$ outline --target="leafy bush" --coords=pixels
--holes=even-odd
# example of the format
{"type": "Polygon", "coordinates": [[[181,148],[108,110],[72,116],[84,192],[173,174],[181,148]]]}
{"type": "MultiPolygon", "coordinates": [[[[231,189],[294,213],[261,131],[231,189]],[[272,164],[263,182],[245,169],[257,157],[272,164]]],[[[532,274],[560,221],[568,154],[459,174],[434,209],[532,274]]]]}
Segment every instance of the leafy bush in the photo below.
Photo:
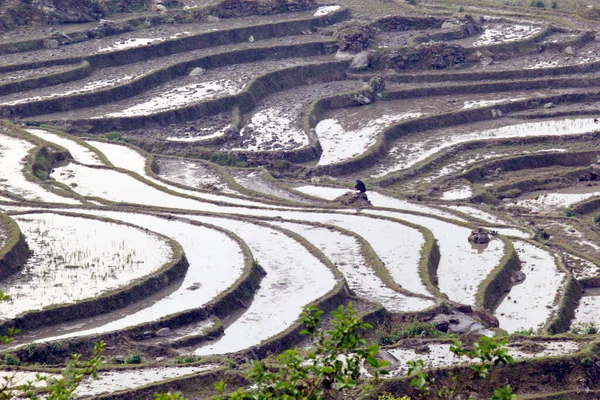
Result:
{"type": "Polygon", "coordinates": [[[378,343],[381,345],[392,345],[403,339],[420,337],[421,338],[444,337],[455,337],[455,335],[443,332],[437,329],[435,323],[428,323],[416,322],[412,324],[401,326],[386,325],[377,330],[378,343]]]}
{"type": "Polygon", "coordinates": [[[132,353],[134,354],[131,354],[127,357],[125,362],[128,364],[139,364],[142,362],[142,358],[140,354],[136,353],[132,353]]]}
{"type": "Polygon", "coordinates": [[[571,218],[576,216],[576,213],[574,209],[570,207],[569,207],[565,209],[565,216],[571,218]]]}
{"type": "Polygon", "coordinates": [[[531,0],[530,4],[530,8],[531,7],[545,8],[545,3],[541,0],[531,0]]]}
{"type": "Polygon", "coordinates": [[[14,355],[12,354],[7,354],[5,358],[5,361],[6,365],[10,365],[14,366],[16,365],[20,365],[20,359],[14,355]]]}
{"type": "Polygon", "coordinates": [[[187,364],[196,362],[201,360],[202,358],[203,357],[192,355],[186,355],[184,356],[180,356],[176,357],[175,362],[177,364],[187,364]]]}
{"type": "Polygon", "coordinates": [[[598,214],[596,214],[594,218],[594,223],[599,224],[600,222],[600,213],[598,214]]]}
{"type": "Polygon", "coordinates": [[[570,332],[574,334],[581,335],[593,335],[598,333],[598,327],[596,323],[594,322],[580,322],[573,324],[573,325],[570,332]]]}

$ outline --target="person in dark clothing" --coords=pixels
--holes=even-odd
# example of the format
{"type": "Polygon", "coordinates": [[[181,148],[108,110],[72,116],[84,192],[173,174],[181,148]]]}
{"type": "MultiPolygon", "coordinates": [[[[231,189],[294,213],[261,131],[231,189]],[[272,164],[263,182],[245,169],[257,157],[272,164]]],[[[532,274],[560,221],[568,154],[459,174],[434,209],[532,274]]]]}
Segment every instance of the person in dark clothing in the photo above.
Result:
{"type": "Polygon", "coordinates": [[[356,182],[355,189],[362,193],[365,193],[366,191],[367,190],[365,185],[361,180],[357,179],[356,178],[356,182]]]}

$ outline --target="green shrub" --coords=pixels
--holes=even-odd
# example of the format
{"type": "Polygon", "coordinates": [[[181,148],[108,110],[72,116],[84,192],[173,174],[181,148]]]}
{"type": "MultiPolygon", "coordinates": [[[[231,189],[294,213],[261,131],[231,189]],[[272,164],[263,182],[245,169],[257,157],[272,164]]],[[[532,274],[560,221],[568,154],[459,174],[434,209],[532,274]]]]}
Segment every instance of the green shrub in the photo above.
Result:
{"type": "Polygon", "coordinates": [[[600,213],[596,215],[595,215],[594,219],[594,223],[599,224],[600,222],[600,213]]]}
{"type": "Polygon", "coordinates": [[[5,361],[6,365],[11,365],[15,366],[16,365],[20,365],[20,359],[14,355],[12,354],[7,354],[5,358],[5,361]]]}
{"type": "Polygon", "coordinates": [[[530,4],[530,8],[531,7],[545,8],[545,3],[541,0],[531,0],[530,4]]]}
{"type": "Polygon", "coordinates": [[[124,141],[121,133],[119,132],[109,132],[103,135],[106,139],[107,139],[111,141],[124,141]]]}
{"type": "Polygon", "coordinates": [[[565,215],[570,218],[576,216],[576,214],[575,210],[570,207],[569,207],[565,209],[565,215]]]}
{"type": "Polygon", "coordinates": [[[551,8],[553,9],[557,9],[558,8],[558,4],[556,0],[553,0],[551,4],[551,8]]]}
{"type": "Polygon", "coordinates": [[[184,356],[180,356],[176,357],[175,362],[177,364],[187,364],[196,362],[201,360],[202,358],[203,357],[192,355],[186,355],[184,356]]]}
{"type": "Polygon", "coordinates": [[[596,323],[594,322],[580,322],[573,324],[570,332],[574,334],[581,335],[593,335],[598,333],[598,327],[596,323]]]}
{"type": "Polygon", "coordinates": [[[142,358],[140,354],[136,353],[133,353],[127,357],[125,362],[128,364],[139,364],[142,362],[142,358]]]}
{"type": "Polygon", "coordinates": [[[392,345],[403,339],[419,337],[421,338],[442,337],[455,337],[455,335],[443,332],[437,329],[435,323],[428,323],[416,322],[411,324],[402,326],[395,326],[389,325],[381,327],[377,330],[378,343],[381,345],[392,345]]]}

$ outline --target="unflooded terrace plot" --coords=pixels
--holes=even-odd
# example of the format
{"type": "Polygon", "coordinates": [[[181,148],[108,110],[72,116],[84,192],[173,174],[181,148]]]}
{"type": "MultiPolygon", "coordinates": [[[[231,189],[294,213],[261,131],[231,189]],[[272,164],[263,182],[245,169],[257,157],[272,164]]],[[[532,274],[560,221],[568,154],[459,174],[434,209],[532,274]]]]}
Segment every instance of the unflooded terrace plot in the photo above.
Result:
{"type": "Polygon", "coordinates": [[[236,182],[246,188],[252,190],[268,195],[291,201],[307,203],[315,203],[316,201],[309,200],[290,191],[264,176],[267,172],[260,170],[232,169],[228,169],[227,172],[232,175],[236,182]]]}
{"type": "Polygon", "coordinates": [[[7,136],[0,133],[0,166],[0,189],[29,200],[56,203],[77,204],[79,202],[70,198],[60,196],[46,190],[41,186],[33,182],[27,180],[23,172],[24,168],[29,168],[30,152],[35,146],[34,144],[24,140],[7,136]]]}
{"type": "Polygon", "coordinates": [[[197,22],[189,24],[166,24],[158,26],[92,40],[61,46],[57,49],[48,49],[12,54],[7,54],[0,56],[0,65],[21,64],[27,62],[42,61],[60,58],[83,57],[95,54],[100,50],[111,47],[116,48],[134,44],[139,46],[148,45],[150,40],[159,41],[173,40],[183,36],[189,36],[199,33],[216,31],[275,22],[282,21],[291,21],[313,17],[315,11],[307,11],[303,12],[293,12],[275,15],[234,18],[228,18],[210,22],[197,22]]]}
{"type": "Polygon", "coordinates": [[[588,133],[598,131],[599,125],[591,118],[566,118],[562,119],[515,123],[494,129],[475,130],[468,126],[429,131],[406,136],[394,143],[385,160],[373,169],[373,177],[382,177],[390,173],[406,169],[424,160],[440,151],[461,143],[480,140],[492,140],[521,137],[550,136],[564,136],[588,133]]]}
{"type": "MultiPolygon", "coordinates": [[[[242,43],[234,45],[210,47],[206,49],[194,50],[151,59],[119,66],[96,69],[91,75],[79,80],[69,81],[58,85],[32,90],[27,90],[4,96],[0,96],[0,105],[8,106],[53,98],[93,92],[125,85],[144,76],[165,68],[209,56],[238,50],[251,49],[258,49],[275,45],[289,45],[305,43],[323,40],[323,36],[317,35],[297,36],[242,43]]],[[[214,75],[213,69],[207,76],[214,75]]]]}
{"type": "Polygon", "coordinates": [[[235,94],[242,90],[247,83],[258,76],[268,72],[314,62],[329,60],[329,58],[321,57],[313,58],[299,58],[234,65],[208,71],[204,74],[182,78],[163,85],[133,99],[98,108],[93,112],[105,117],[126,117],[148,115],[158,112],[176,109],[191,104],[213,98],[222,97],[235,94]]]}
{"type": "Polygon", "coordinates": [[[559,212],[573,204],[591,198],[600,194],[600,186],[593,186],[580,185],[571,187],[553,190],[542,190],[529,193],[518,198],[513,205],[523,207],[536,212],[559,212]]]}
{"type": "MultiPolygon", "coordinates": [[[[216,115],[204,116],[192,121],[171,124],[164,126],[156,126],[140,129],[129,130],[125,132],[126,136],[164,140],[171,142],[184,142],[193,143],[223,137],[232,126],[233,120],[233,112],[225,112],[216,115]]],[[[181,149],[167,147],[160,152],[164,155],[175,154],[181,149]]]]}
{"type": "Polygon", "coordinates": [[[133,281],[153,273],[169,262],[173,256],[173,251],[166,239],[137,228],[91,219],[45,213],[14,216],[33,253],[21,271],[3,283],[2,288],[5,293],[11,296],[11,302],[0,303],[0,315],[2,319],[12,318],[29,310],[39,309],[54,304],[72,303],[84,299],[91,298],[124,286],[133,281]]]}
{"type": "Polygon", "coordinates": [[[356,81],[336,81],[303,86],[273,94],[262,101],[252,112],[245,116],[246,123],[240,132],[239,137],[219,147],[224,150],[242,150],[259,151],[263,150],[274,151],[293,149],[308,145],[308,138],[303,129],[302,120],[307,107],[317,99],[360,88],[364,83],[356,81]]]}
{"type": "Polygon", "coordinates": [[[581,47],[573,46],[573,54],[566,55],[560,51],[546,51],[541,53],[529,54],[504,60],[495,61],[488,65],[476,64],[471,68],[476,69],[490,70],[519,69],[535,69],[559,67],[588,64],[589,63],[600,61],[600,42],[596,41],[592,41],[581,47]]]}
{"type": "Polygon", "coordinates": [[[220,191],[227,193],[232,192],[217,170],[201,160],[194,160],[179,158],[156,157],[156,161],[159,167],[159,176],[169,181],[191,187],[191,188],[208,189],[220,191]]]}
{"type": "MultiPolygon", "coordinates": [[[[365,106],[339,109],[327,113],[316,127],[316,132],[324,152],[317,165],[326,165],[354,158],[365,152],[367,148],[375,143],[379,135],[392,124],[401,121],[455,110],[476,108],[532,97],[542,96],[544,92],[530,91],[520,91],[507,94],[498,93],[438,96],[434,97],[420,97],[412,99],[388,101],[379,101],[365,106]]],[[[401,86],[388,85],[388,89],[401,88],[401,86]]]]}

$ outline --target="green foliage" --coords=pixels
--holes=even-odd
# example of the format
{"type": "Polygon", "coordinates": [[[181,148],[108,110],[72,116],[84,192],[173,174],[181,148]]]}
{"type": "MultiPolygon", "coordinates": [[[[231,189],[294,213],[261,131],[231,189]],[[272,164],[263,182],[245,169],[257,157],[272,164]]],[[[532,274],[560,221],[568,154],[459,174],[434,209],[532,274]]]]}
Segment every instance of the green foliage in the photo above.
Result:
{"type": "MultiPolygon", "coordinates": [[[[441,385],[425,371],[425,363],[421,360],[409,361],[408,375],[411,379],[410,386],[418,390],[423,398],[434,395],[441,399],[468,398],[471,385],[478,379],[486,379],[493,367],[502,364],[514,364],[514,359],[508,353],[508,349],[504,346],[509,342],[505,339],[490,338],[483,335],[474,345],[472,350],[465,349],[460,341],[455,341],[454,345],[450,347],[450,351],[459,357],[467,357],[472,360],[478,360],[476,364],[471,366],[472,372],[469,374],[451,375],[452,386],[441,385]]],[[[509,385],[494,392],[493,400],[513,400],[517,398],[509,385]]]]}
{"type": "Polygon", "coordinates": [[[108,132],[103,135],[107,140],[114,141],[124,141],[124,140],[121,133],[119,132],[108,132]]]}
{"type": "Polygon", "coordinates": [[[97,372],[99,367],[103,361],[102,355],[105,349],[104,342],[95,343],[94,350],[94,355],[91,360],[84,362],[80,360],[80,355],[71,355],[71,359],[67,364],[60,378],[37,375],[35,380],[29,382],[22,386],[16,387],[13,381],[13,377],[7,377],[4,382],[0,387],[0,400],[8,400],[17,398],[33,400],[41,400],[41,397],[36,392],[35,386],[44,381],[47,385],[47,393],[42,397],[46,400],[71,400],[75,391],[85,377],[91,376],[97,378],[97,372]]]}
{"type": "Polygon", "coordinates": [[[184,356],[180,356],[176,357],[175,362],[177,364],[187,364],[197,362],[201,360],[203,358],[200,356],[190,355],[186,355],[184,356]]]}
{"type": "Polygon", "coordinates": [[[554,9],[558,9],[558,2],[555,0],[553,0],[551,4],[551,8],[554,9]]]}
{"type": "Polygon", "coordinates": [[[513,331],[513,335],[530,337],[534,335],[534,331],[533,328],[531,328],[526,330],[524,329],[515,331],[514,333],[513,331]]]}
{"type": "Polygon", "coordinates": [[[594,218],[594,223],[599,224],[600,222],[600,213],[598,214],[596,214],[594,218]]]}
{"type": "Polygon", "coordinates": [[[569,207],[565,209],[565,216],[571,218],[576,216],[576,214],[575,210],[569,207]]]}
{"type": "Polygon", "coordinates": [[[573,324],[571,328],[570,332],[577,335],[593,335],[598,333],[598,327],[596,323],[594,322],[578,322],[574,324],[573,324]]]}
{"type": "Polygon", "coordinates": [[[11,365],[13,366],[20,365],[20,359],[13,354],[7,354],[5,357],[5,361],[6,365],[11,365]]]}
{"type": "Polygon", "coordinates": [[[529,3],[530,7],[546,8],[545,7],[545,3],[541,0],[531,0],[530,5],[529,3]]]}
{"type": "MultiPolygon", "coordinates": [[[[362,322],[353,311],[352,303],[345,309],[341,306],[333,312],[332,330],[324,330],[320,328],[323,312],[314,306],[306,307],[300,317],[306,328],[300,333],[309,337],[315,348],[308,350],[291,349],[277,356],[277,365],[271,369],[261,361],[254,361],[252,369],[248,372],[248,379],[256,383],[256,388],[246,392],[240,389],[226,398],[232,400],[294,399],[301,400],[314,400],[326,398],[339,398],[350,399],[355,398],[371,386],[360,385],[361,367],[364,363],[368,364],[376,381],[381,374],[388,373],[383,369],[390,363],[376,358],[380,347],[369,343],[360,335],[363,330],[373,328],[370,324],[362,322]]],[[[220,382],[215,386],[220,393],[219,399],[224,400],[225,383],[220,382]]]]}
{"type": "Polygon", "coordinates": [[[395,397],[393,394],[389,393],[386,392],[378,396],[378,400],[410,400],[409,396],[395,397]]]}
{"type": "Polygon", "coordinates": [[[377,330],[377,338],[379,345],[392,345],[403,339],[420,337],[418,338],[448,337],[456,337],[452,334],[445,333],[437,329],[435,323],[429,323],[415,322],[411,324],[402,326],[384,325],[377,330]]]}
{"type": "Polygon", "coordinates": [[[155,400],[186,400],[180,392],[177,392],[173,394],[169,393],[165,394],[155,394],[155,400]]]}
{"type": "Polygon", "coordinates": [[[140,354],[136,353],[132,353],[134,354],[131,354],[127,357],[125,362],[128,364],[139,364],[142,362],[142,358],[140,354]]]}
{"type": "Polygon", "coordinates": [[[458,7],[458,11],[459,13],[463,13],[464,11],[464,6],[461,5],[458,7]]]}

